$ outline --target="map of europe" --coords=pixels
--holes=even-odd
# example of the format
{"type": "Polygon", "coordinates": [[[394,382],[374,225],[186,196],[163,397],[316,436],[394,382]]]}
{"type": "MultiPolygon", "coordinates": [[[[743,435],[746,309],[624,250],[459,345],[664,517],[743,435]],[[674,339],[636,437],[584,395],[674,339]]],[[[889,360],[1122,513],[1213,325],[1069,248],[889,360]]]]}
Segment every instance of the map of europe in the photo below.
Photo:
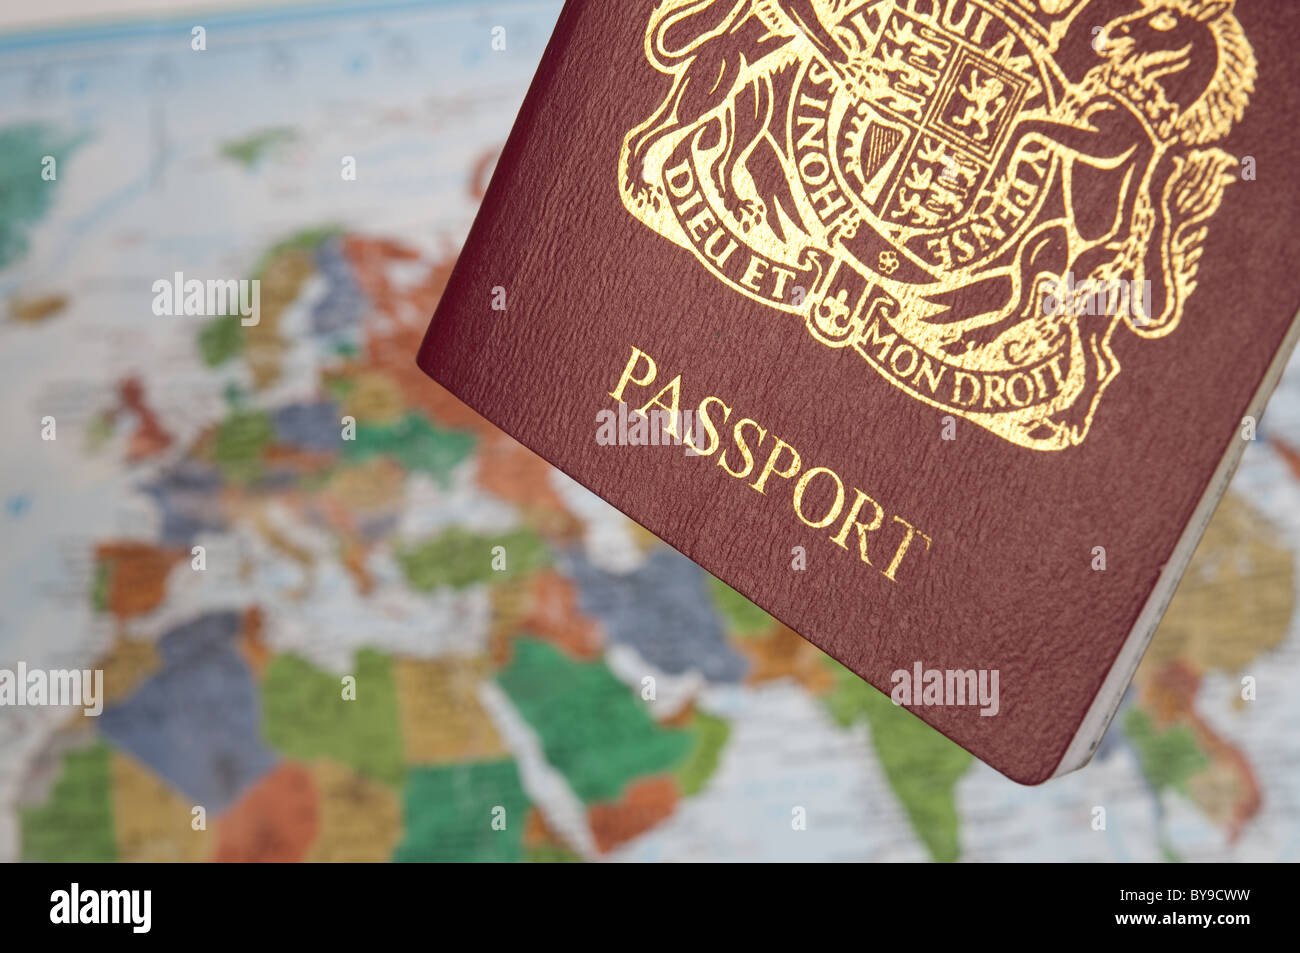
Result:
{"type": "Polygon", "coordinates": [[[1300,855],[1300,704],[1294,563],[1300,548],[1300,366],[1286,376],[1095,760],[1082,772],[1024,789],[985,767],[755,606],[487,423],[418,371],[413,359],[560,8],[557,0],[312,6],[206,17],[204,49],[193,48],[193,22],[181,19],[0,36],[0,437],[0,664],[103,669],[106,703],[98,719],[67,708],[0,708],[0,861],[1296,860],[1300,855]],[[260,280],[261,320],[154,314],[151,285],[174,274],[260,280]]]}

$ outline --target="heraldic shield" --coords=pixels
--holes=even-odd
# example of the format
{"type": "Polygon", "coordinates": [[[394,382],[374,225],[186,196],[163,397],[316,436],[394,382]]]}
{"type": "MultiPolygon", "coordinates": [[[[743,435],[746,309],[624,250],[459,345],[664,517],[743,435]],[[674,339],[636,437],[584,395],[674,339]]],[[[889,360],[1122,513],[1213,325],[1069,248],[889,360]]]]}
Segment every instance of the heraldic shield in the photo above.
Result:
{"type": "Polygon", "coordinates": [[[1090,0],[664,0],[650,16],[643,47],[650,67],[672,79],[656,112],[625,135],[617,182],[628,213],[690,253],[732,291],[803,323],[820,346],[855,349],[877,374],[914,398],[971,421],[1018,446],[1039,451],[1065,450],[1086,440],[1106,388],[1121,372],[1110,342],[1117,332],[1153,339],[1174,332],[1196,284],[1197,269],[1210,221],[1240,169],[1239,160],[1218,146],[1246,111],[1256,78],[1256,58],[1228,0],[1133,0],[1129,11],[1102,24],[1079,16],[1090,0]],[[1091,60],[1069,77],[1053,56],[1082,31],[1091,60]]]}

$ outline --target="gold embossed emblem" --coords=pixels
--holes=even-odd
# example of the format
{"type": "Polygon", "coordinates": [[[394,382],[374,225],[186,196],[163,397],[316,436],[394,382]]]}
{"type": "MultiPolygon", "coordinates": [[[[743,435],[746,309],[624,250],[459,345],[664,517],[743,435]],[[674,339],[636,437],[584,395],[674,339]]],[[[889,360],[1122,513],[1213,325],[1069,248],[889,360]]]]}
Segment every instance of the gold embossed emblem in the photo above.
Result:
{"type": "Polygon", "coordinates": [[[1228,0],[1135,0],[1125,15],[1089,23],[1089,0],[666,0],[653,12],[645,36],[645,55],[656,70],[672,77],[670,91],[656,113],[628,133],[620,155],[619,186],[627,210],[656,233],[686,249],[732,290],[803,322],[821,346],[853,349],[892,385],[940,409],[966,418],[1019,446],[1050,452],[1085,440],[1103,392],[1121,371],[1111,343],[1118,330],[1153,339],[1173,332],[1193,291],[1208,225],[1241,163],[1217,145],[1245,113],[1256,77],[1256,59],[1228,0]]]}

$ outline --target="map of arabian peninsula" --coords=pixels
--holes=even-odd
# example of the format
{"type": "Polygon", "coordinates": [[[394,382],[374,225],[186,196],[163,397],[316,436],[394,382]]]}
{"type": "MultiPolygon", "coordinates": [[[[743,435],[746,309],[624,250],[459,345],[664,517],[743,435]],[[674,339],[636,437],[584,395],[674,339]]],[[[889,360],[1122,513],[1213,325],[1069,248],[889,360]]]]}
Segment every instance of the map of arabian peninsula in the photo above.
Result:
{"type": "Polygon", "coordinates": [[[5,214],[0,215],[0,357],[5,369],[7,455],[0,490],[4,538],[0,663],[103,668],[106,704],[97,720],[62,709],[0,709],[0,860],[532,861],[663,860],[1293,859],[1299,851],[1297,706],[1285,687],[1300,671],[1294,593],[1300,488],[1300,375],[1287,377],[1096,759],[1086,770],[1032,790],[1008,782],[836,664],[797,635],[486,423],[418,371],[413,358],[560,6],[528,1],[503,12],[507,51],[493,50],[491,24],[466,2],[387,14],[370,33],[347,11],[253,28],[235,18],[200,57],[160,56],[151,48],[88,62],[54,39],[37,59],[0,41],[0,144],[5,214]],[[260,281],[261,319],[153,315],[152,281],[174,274],[260,281]],[[185,119],[218,88],[230,106],[185,119]],[[58,419],[58,440],[39,440],[44,415],[58,419]],[[57,179],[40,179],[42,156],[57,155],[57,179]],[[436,89],[411,78],[441,62],[436,89]],[[46,122],[28,119],[38,89],[46,122]],[[343,156],[355,160],[355,179],[339,175],[343,156]]]}

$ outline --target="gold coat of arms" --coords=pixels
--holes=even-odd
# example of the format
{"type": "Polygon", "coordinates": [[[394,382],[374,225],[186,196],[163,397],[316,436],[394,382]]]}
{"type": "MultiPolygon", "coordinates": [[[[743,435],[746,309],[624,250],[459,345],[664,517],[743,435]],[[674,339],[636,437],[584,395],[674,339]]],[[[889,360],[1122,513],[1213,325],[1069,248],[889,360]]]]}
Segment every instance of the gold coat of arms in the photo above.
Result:
{"type": "Polygon", "coordinates": [[[1104,390],[1121,371],[1111,344],[1117,331],[1152,339],[1175,331],[1195,283],[1208,223],[1242,166],[1217,145],[1246,111],[1256,78],[1255,57],[1229,0],[1133,0],[1130,11],[1096,23],[1083,16],[1090,0],[663,0],[650,17],[643,48],[650,65],[673,79],[659,110],[627,134],[620,156],[619,185],[626,210],[657,233],[689,251],[730,289],[803,322],[824,347],[852,348],[892,385],[946,412],[963,417],[1020,446],[1049,452],[1079,445],[1087,436],[1104,390]],[[1077,48],[1081,30],[1092,62],[1070,79],[1054,57],[1068,40],[1077,48]]]}

